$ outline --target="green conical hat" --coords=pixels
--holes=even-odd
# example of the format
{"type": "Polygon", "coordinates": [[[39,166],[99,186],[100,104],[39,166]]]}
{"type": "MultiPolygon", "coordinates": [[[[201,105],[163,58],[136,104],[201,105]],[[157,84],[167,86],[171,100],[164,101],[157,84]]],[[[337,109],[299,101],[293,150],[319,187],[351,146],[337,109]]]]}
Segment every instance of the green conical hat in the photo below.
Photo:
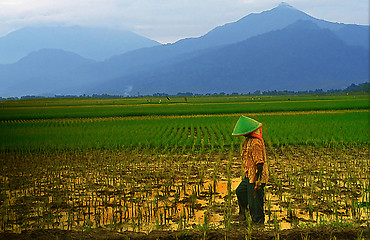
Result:
{"type": "Polygon", "coordinates": [[[239,136],[251,133],[257,129],[262,126],[262,123],[248,117],[242,116],[241,116],[235,126],[233,131],[232,136],[239,136]]]}

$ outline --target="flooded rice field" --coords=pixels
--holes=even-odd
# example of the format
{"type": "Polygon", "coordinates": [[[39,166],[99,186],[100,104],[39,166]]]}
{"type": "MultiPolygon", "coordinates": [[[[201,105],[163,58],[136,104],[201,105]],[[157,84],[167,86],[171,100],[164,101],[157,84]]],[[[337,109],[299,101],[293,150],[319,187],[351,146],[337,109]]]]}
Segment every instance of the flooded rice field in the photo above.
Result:
{"type": "MultiPolygon", "coordinates": [[[[206,154],[194,154],[188,155],[183,153],[167,155],[133,150],[124,152],[98,151],[67,153],[39,154],[1,153],[0,158],[2,168],[0,174],[0,232],[19,233],[24,230],[43,229],[75,230],[82,231],[99,228],[121,232],[130,231],[148,233],[155,230],[173,231],[191,229],[203,230],[216,229],[230,229],[250,224],[247,217],[247,222],[239,223],[233,219],[238,211],[235,190],[241,180],[242,169],[240,156],[236,153],[211,152],[206,154]]],[[[265,211],[266,217],[264,229],[289,229],[330,224],[345,226],[370,227],[370,188],[369,155],[368,148],[324,148],[283,146],[278,148],[269,148],[267,153],[270,175],[270,179],[265,189],[265,211]]]]}

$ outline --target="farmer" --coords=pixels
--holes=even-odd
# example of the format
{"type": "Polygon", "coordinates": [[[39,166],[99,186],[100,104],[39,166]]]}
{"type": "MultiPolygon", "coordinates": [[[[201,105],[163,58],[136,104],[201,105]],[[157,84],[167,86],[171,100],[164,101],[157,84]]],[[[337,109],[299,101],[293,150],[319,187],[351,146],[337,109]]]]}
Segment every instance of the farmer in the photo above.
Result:
{"type": "Polygon", "coordinates": [[[235,126],[232,135],[235,136],[245,136],[245,141],[243,145],[242,156],[244,175],[242,181],[236,189],[236,193],[239,205],[239,216],[236,218],[240,221],[246,220],[245,211],[249,206],[249,210],[253,223],[263,224],[265,219],[264,214],[264,187],[268,180],[268,172],[264,142],[262,138],[262,124],[255,120],[244,116],[241,116],[235,126]]]}

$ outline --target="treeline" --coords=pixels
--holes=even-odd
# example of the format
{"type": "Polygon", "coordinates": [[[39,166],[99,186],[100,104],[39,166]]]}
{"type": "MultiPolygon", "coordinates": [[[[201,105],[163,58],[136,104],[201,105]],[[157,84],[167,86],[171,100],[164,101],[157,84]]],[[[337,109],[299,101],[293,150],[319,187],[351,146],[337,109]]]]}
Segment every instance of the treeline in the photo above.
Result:
{"type": "Polygon", "coordinates": [[[262,91],[264,92],[257,91],[252,94],[272,95],[297,95],[318,94],[334,94],[341,93],[360,92],[364,92],[362,93],[370,92],[370,83],[364,83],[362,84],[358,84],[360,85],[353,84],[346,88],[342,89],[333,89],[324,91],[323,89],[310,90],[302,91],[275,91],[277,90],[271,91],[262,91]]]}
{"type": "Polygon", "coordinates": [[[54,97],[36,96],[23,96],[19,98],[18,97],[4,98],[0,97],[0,100],[9,100],[28,99],[51,98],[85,98],[108,99],[117,98],[140,97],[169,97],[167,96],[176,97],[196,96],[219,95],[296,95],[319,94],[334,94],[355,92],[368,93],[370,92],[370,83],[363,83],[359,85],[353,84],[343,89],[337,89],[325,90],[321,89],[300,91],[287,91],[289,90],[279,91],[275,90],[271,91],[262,91],[258,90],[253,92],[246,93],[242,93],[234,92],[230,94],[225,93],[225,92],[201,94],[189,92],[180,92],[176,94],[159,93],[155,93],[151,95],[140,95],[140,94],[133,96],[121,95],[99,94],[85,95],[87,94],[79,95],[55,95],[54,97]]]}

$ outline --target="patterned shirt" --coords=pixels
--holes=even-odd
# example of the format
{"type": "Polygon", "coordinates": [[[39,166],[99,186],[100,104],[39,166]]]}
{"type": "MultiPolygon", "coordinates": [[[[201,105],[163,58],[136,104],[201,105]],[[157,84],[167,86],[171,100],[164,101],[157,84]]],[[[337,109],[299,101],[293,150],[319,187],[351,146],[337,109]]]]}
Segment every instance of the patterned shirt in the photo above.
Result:
{"type": "Polygon", "coordinates": [[[245,177],[249,178],[250,183],[254,183],[256,181],[257,165],[259,163],[264,163],[262,172],[261,181],[263,183],[267,183],[269,177],[268,174],[268,169],[265,148],[264,141],[258,138],[251,137],[247,137],[243,145],[242,157],[243,163],[243,168],[245,177]]]}

